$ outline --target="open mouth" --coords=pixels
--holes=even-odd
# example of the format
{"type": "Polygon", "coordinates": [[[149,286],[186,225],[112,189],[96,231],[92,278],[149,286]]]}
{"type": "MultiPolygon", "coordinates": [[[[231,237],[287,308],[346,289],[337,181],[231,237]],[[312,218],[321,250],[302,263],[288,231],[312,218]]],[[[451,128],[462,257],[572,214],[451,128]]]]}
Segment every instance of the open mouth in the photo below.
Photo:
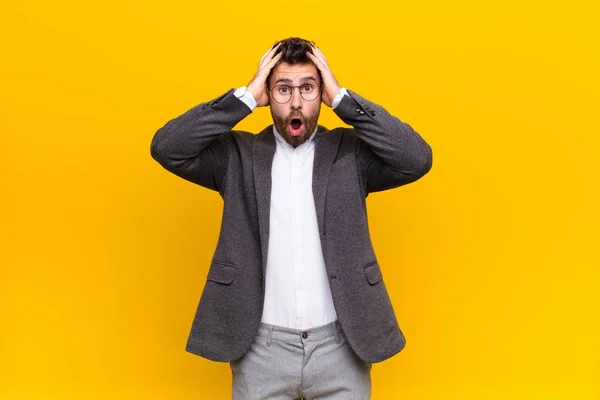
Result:
{"type": "Polygon", "coordinates": [[[293,136],[297,136],[301,134],[302,130],[303,122],[301,118],[294,118],[290,121],[289,130],[291,135],[293,136]]]}

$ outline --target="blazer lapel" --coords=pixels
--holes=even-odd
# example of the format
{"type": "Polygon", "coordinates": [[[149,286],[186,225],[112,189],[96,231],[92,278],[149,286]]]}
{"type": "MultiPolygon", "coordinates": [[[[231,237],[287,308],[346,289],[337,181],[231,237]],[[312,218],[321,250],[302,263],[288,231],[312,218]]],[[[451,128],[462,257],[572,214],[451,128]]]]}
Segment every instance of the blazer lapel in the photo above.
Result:
{"type": "Polygon", "coordinates": [[[258,217],[262,257],[262,262],[263,276],[265,276],[269,238],[270,216],[271,189],[272,183],[271,169],[276,147],[275,138],[273,134],[271,125],[258,134],[253,143],[252,151],[253,161],[253,170],[255,185],[255,191],[257,203],[258,217]]]}
{"type": "Polygon", "coordinates": [[[323,126],[319,125],[317,133],[314,138],[315,144],[313,167],[313,172],[312,187],[318,225],[320,235],[324,236],[326,232],[324,222],[324,213],[327,190],[331,167],[336,156],[341,135],[328,134],[328,129],[323,126]]]}

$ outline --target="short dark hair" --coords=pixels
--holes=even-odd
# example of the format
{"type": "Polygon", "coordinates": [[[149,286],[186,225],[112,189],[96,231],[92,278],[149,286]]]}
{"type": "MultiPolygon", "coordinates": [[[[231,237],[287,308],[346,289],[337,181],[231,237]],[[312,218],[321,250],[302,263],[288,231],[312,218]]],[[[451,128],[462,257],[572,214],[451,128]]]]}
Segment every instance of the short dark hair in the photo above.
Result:
{"type": "MultiPolygon", "coordinates": [[[[275,68],[280,64],[284,62],[291,65],[302,64],[314,64],[305,51],[312,53],[311,43],[316,46],[315,42],[295,37],[291,37],[275,42],[274,47],[281,42],[281,46],[275,52],[274,56],[280,53],[284,53],[273,67],[268,76],[266,82],[267,87],[269,87],[270,79],[275,68]]],[[[321,72],[317,67],[317,71],[319,76],[319,82],[322,82],[321,72]]]]}

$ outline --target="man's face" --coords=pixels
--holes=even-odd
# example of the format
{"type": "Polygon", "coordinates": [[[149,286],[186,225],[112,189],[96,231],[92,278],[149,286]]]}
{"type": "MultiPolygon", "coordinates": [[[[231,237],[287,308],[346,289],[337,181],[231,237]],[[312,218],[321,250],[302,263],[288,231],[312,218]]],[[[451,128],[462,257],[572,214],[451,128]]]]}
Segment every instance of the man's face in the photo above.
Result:
{"type": "MultiPolygon", "coordinates": [[[[271,93],[269,95],[269,103],[272,116],[276,129],[289,144],[295,147],[303,143],[308,139],[316,128],[321,106],[321,92],[315,100],[308,101],[301,97],[299,88],[294,88],[292,92],[292,97],[287,103],[281,104],[275,101],[271,93]]],[[[282,61],[273,71],[269,84],[271,90],[275,85],[282,84],[292,86],[296,86],[308,83],[316,85],[320,84],[318,71],[315,65],[311,63],[307,64],[301,64],[291,65],[282,61]]]]}

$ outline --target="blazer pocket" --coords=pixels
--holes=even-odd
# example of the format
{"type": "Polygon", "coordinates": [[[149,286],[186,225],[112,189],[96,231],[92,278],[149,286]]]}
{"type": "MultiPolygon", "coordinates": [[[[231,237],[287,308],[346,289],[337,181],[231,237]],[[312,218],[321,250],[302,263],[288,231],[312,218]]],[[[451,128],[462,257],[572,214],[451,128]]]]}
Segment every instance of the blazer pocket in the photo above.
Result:
{"type": "Polygon", "coordinates": [[[382,280],[382,273],[380,269],[379,265],[377,261],[372,261],[364,266],[363,268],[366,276],[367,281],[372,285],[373,285],[382,280]]]}
{"type": "Polygon", "coordinates": [[[208,280],[223,284],[231,284],[234,279],[237,267],[235,265],[223,262],[213,261],[210,266],[207,278],[208,280]]]}

